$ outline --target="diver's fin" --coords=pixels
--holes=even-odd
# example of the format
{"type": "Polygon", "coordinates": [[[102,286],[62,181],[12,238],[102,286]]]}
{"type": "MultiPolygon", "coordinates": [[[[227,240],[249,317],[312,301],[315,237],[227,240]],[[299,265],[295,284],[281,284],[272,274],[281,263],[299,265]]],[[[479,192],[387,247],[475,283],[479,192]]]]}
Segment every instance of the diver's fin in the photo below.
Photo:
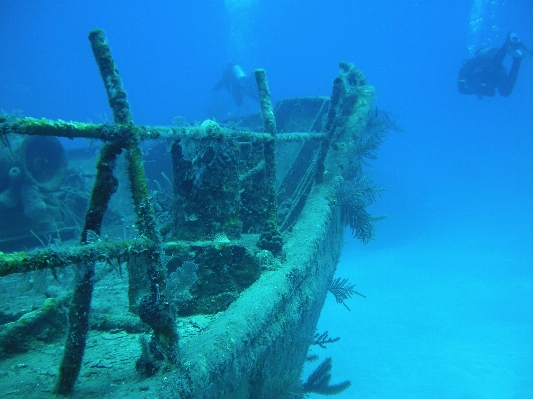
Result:
{"type": "Polygon", "coordinates": [[[510,55],[514,58],[524,58],[533,56],[533,52],[526,47],[526,46],[521,43],[517,46],[513,47],[509,46],[507,51],[509,55],[510,55]]]}
{"type": "Polygon", "coordinates": [[[526,45],[521,44],[520,48],[518,50],[519,53],[516,55],[519,56],[521,58],[529,57],[533,56],[533,51],[532,51],[525,46],[526,45]]]}

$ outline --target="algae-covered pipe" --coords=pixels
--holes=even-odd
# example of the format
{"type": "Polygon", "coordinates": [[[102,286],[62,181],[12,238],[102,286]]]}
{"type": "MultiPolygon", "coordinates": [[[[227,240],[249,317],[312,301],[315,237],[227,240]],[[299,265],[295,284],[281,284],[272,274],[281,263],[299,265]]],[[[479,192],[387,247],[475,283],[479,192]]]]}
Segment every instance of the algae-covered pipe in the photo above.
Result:
{"type": "Polygon", "coordinates": [[[122,82],[112,56],[104,30],[96,29],[89,33],[89,38],[92,50],[102,78],[107,93],[109,104],[113,112],[114,122],[120,124],[128,124],[133,123],[129,105],[126,99],[126,93],[122,86],[122,82]]]}
{"type": "Polygon", "coordinates": [[[149,198],[149,192],[142,162],[142,154],[137,142],[130,142],[126,148],[126,154],[128,162],[128,172],[137,220],[136,224],[139,232],[150,240],[153,244],[148,248],[147,261],[147,274],[149,282],[150,294],[143,297],[137,306],[141,320],[152,328],[153,332],[149,350],[159,355],[163,354],[164,359],[162,360],[155,356],[149,360],[141,358],[136,366],[140,371],[144,368],[157,371],[161,367],[163,360],[172,363],[176,363],[178,355],[178,342],[179,338],[174,316],[175,312],[173,302],[165,297],[166,279],[166,273],[162,260],[163,253],[162,244],[162,239],[155,220],[154,210],[149,198]]]}
{"type": "Polygon", "coordinates": [[[277,213],[276,173],[276,159],[275,155],[276,149],[276,124],[270,98],[270,94],[264,69],[256,69],[255,75],[260,97],[260,103],[263,119],[265,132],[270,134],[274,139],[273,141],[265,142],[263,147],[265,162],[265,174],[266,186],[265,190],[266,198],[266,207],[267,221],[259,240],[258,247],[269,250],[276,255],[282,250],[282,238],[278,228],[277,213]]]}
{"type": "MultiPolygon", "coordinates": [[[[269,222],[272,222],[277,229],[277,214],[276,191],[276,161],[275,154],[276,146],[275,141],[264,143],[265,170],[266,182],[267,210],[269,222]]],[[[255,70],[255,75],[260,95],[260,102],[264,125],[265,132],[269,134],[275,139],[276,137],[276,123],[271,103],[269,90],[264,69],[255,70]]]]}
{"type": "MultiPolygon", "coordinates": [[[[102,149],[95,185],[94,185],[82,239],[83,242],[89,229],[99,233],[103,216],[111,194],[116,190],[115,179],[112,175],[116,158],[124,148],[128,165],[128,175],[137,219],[136,223],[141,236],[148,238],[151,242],[147,249],[147,272],[151,294],[143,297],[138,306],[140,318],[153,329],[152,347],[159,354],[163,354],[166,361],[173,363],[177,360],[177,349],[178,335],[173,314],[172,301],[167,301],[164,297],[166,282],[166,274],[162,260],[162,240],[156,224],[153,207],[150,202],[149,193],[139,145],[139,139],[136,135],[128,102],[104,32],[100,30],[90,31],[89,38],[105,87],[115,123],[126,127],[126,132],[110,143],[105,144],[102,149]],[[96,187],[103,184],[105,204],[99,201],[101,193],[96,187]],[[105,162],[106,155],[114,156],[110,163],[105,162]],[[101,175],[106,179],[99,181],[99,171],[109,172],[101,175]],[[93,203],[97,206],[91,214],[93,203]]],[[[69,319],[74,318],[73,326],[74,334],[70,334],[65,349],[65,354],[60,369],[60,378],[56,387],[57,393],[69,393],[72,389],[80,369],[88,326],[88,315],[93,285],[94,265],[80,280],[73,297],[73,306],[69,310],[69,319]],[[67,350],[75,355],[70,356],[67,350]]]]}
{"type": "Polygon", "coordinates": [[[23,273],[52,268],[52,269],[63,268],[71,265],[97,261],[110,263],[115,260],[121,262],[146,251],[152,243],[146,238],[138,238],[131,240],[109,241],[103,241],[75,247],[69,246],[59,247],[53,249],[49,247],[28,252],[4,253],[0,253],[0,278],[15,273],[23,273]]]}
{"type": "MultiPolygon", "coordinates": [[[[89,327],[89,318],[90,304],[94,285],[95,265],[94,260],[77,264],[78,272],[78,279],[76,283],[68,313],[69,322],[63,358],[60,365],[58,378],[54,390],[56,394],[68,395],[72,390],[80,371],[89,327]]],[[[118,182],[113,173],[116,161],[122,150],[119,145],[112,143],[103,145],[97,165],[97,172],[90,199],[81,239],[82,243],[87,243],[87,233],[92,231],[99,235],[104,214],[108,206],[109,200],[118,187],[118,182]]]]}
{"type": "MultiPolygon", "coordinates": [[[[83,357],[89,327],[88,322],[91,301],[94,284],[94,261],[78,263],[78,278],[74,290],[68,318],[69,322],[64,354],[59,369],[59,375],[54,392],[65,395],[71,392],[79,374],[83,357]]],[[[100,235],[102,221],[110,199],[118,187],[118,182],[113,174],[117,158],[121,153],[124,147],[129,146],[134,138],[129,134],[123,134],[114,141],[105,144],[102,148],[97,164],[97,172],[90,199],[81,239],[82,243],[87,243],[87,236],[90,230],[100,235]]],[[[102,30],[93,30],[89,34],[92,50],[107,92],[108,100],[113,112],[114,123],[133,127],[131,114],[122,83],[110,51],[105,34],[102,30]]]]}
{"type": "MultiPolygon", "coordinates": [[[[162,240],[155,218],[154,210],[150,200],[150,195],[142,159],[142,155],[138,137],[132,133],[125,144],[126,156],[128,167],[128,174],[136,218],[137,228],[141,235],[151,240],[152,244],[148,249],[147,260],[147,275],[149,283],[150,294],[142,298],[138,305],[138,309],[141,320],[151,327],[153,331],[151,350],[164,355],[165,360],[171,363],[176,363],[178,352],[178,334],[174,318],[173,301],[165,299],[166,277],[166,271],[162,259],[163,255],[162,240]]],[[[112,111],[128,120],[119,123],[131,123],[131,114],[120,107],[124,104],[127,108],[127,102],[119,92],[118,98],[115,102],[110,101],[110,105],[118,107],[112,111]]],[[[116,68],[107,68],[116,72],[116,68]]],[[[152,370],[156,365],[149,365],[152,370]]],[[[130,277],[136,273],[129,273],[130,277]]]]}
{"type": "Polygon", "coordinates": [[[344,94],[345,89],[344,87],[344,83],[341,77],[336,77],[334,81],[328,113],[327,122],[324,128],[324,131],[327,139],[321,143],[317,159],[317,165],[315,175],[315,182],[319,184],[323,182],[323,178],[325,170],[325,166],[324,164],[330,145],[330,143],[335,133],[338,123],[337,112],[341,98],[344,94]]]}
{"type": "MultiPolygon", "coordinates": [[[[89,318],[90,306],[94,285],[95,265],[94,260],[77,264],[78,272],[78,279],[77,279],[68,313],[69,322],[63,357],[59,369],[59,375],[53,392],[65,396],[71,393],[80,371],[89,327],[89,318]]],[[[101,230],[102,221],[110,199],[112,195],[118,188],[118,181],[113,174],[117,158],[121,154],[123,145],[116,142],[104,144],[101,150],[97,165],[97,171],[86,215],[84,228],[81,239],[81,243],[87,243],[87,233],[92,231],[99,235],[101,230]]],[[[116,123],[131,123],[131,116],[122,85],[103,31],[99,30],[89,32],[89,39],[105,86],[116,123]]]]}
{"type": "Polygon", "coordinates": [[[234,130],[220,126],[215,129],[207,129],[201,126],[152,126],[109,124],[96,124],[59,120],[39,119],[30,117],[18,118],[7,117],[0,114],[0,136],[11,134],[16,134],[65,137],[70,139],[79,138],[95,139],[112,142],[119,140],[124,136],[134,134],[140,141],[147,140],[166,140],[173,141],[181,139],[238,139],[243,141],[256,142],[274,141],[281,142],[298,142],[311,139],[316,140],[324,139],[325,135],[321,133],[297,132],[285,133],[278,135],[274,138],[271,134],[234,130]]]}

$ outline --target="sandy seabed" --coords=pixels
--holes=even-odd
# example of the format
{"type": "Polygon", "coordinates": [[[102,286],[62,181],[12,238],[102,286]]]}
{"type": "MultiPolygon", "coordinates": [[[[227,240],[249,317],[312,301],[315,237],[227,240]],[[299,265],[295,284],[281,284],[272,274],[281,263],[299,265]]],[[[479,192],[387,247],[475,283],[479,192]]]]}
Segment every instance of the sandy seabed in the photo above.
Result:
{"type": "Polygon", "coordinates": [[[340,336],[341,340],[324,350],[319,348],[314,350],[320,357],[333,356],[333,383],[348,379],[352,381],[352,386],[337,398],[385,399],[389,398],[496,399],[533,399],[533,244],[530,220],[514,225],[507,238],[495,229],[486,228],[486,222],[466,220],[457,223],[447,222],[435,227],[434,232],[403,241],[394,247],[382,244],[364,246],[347,236],[336,276],[349,278],[367,298],[355,296],[348,301],[351,312],[336,304],[332,295],[327,301],[319,322],[318,331],[328,330],[332,337],[340,336]]]}

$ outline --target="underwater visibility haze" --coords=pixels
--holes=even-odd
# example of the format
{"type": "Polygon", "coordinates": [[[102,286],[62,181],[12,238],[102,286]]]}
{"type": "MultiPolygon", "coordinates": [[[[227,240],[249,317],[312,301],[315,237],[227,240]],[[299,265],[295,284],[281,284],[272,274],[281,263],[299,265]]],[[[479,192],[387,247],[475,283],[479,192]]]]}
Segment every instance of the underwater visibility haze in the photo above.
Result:
{"type": "MultiPolygon", "coordinates": [[[[57,269],[46,259],[51,272],[1,273],[0,283],[0,388],[9,397],[41,398],[69,392],[56,385],[63,353],[68,322],[78,305],[70,283],[86,277],[94,297],[81,371],[74,371],[72,397],[111,397],[119,391],[128,397],[172,397],[168,381],[157,388],[149,381],[195,366],[175,359],[194,355],[193,341],[203,351],[200,337],[259,321],[261,305],[288,302],[272,310],[271,328],[282,336],[299,322],[314,341],[301,344],[319,361],[307,361],[299,348],[288,352],[287,359],[299,359],[305,367],[272,382],[253,369],[246,384],[230,380],[227,398],[317,398],[329,393],[341,398],[533,399],[533,56],[533,2],[526,0],[405,0],[355,1],[343,0],[57,1],[5,0],[0,3],[0,178],[0,254],[7,265],[9,254],[47,249],[82,258],[83,246],[68,247],[72,240],[103,249],[110,239],[129,244],[128,249],[69,270],[57,269]],[[504,48],[501,64],[509,72],[516,58],[521,58],[513,89],[508,95],[460,94],[459,70],[483,48],[502,48],[511,31],[523,47],[504,48]],[[336,264],[335,246],[311,245],[312,237],[334,235],[329,219],[343,222],[342,250],[338,264],[318,271],[310,266],[283,268],[295,261],[288,256],[307,245],[319,254],[302,263],[336,264]],[[23,140],[21,117],[56,121],[53,128],[75,133],[98,125],[93,137],[23,140]],[[277,135],[294,132],[299,141],[278,145],[256,132],[268,131],[270,113],[276,117],[277,135]],[[61,309],[45,329],[20,327],[47,306],[61,309]],[[263,301],[249,306],[254,316],[234,316],[241,324],[222,320],[253,292],[263,301]],[[138,135],[151,140],[118,142],[115,125],[148,126],[138,135]],[[136,287],[132,264],[149,265],[155,258],[165,271],[147,269],[149,285],[136,287]],[[96,173],[103,174],[101,190],[112,198],[108,207],[89,199],[96,173]],[[49,223],[41,235],[42,208],[53,205],[66,224],[49,223]],[[152,126],[173,126],[173,134],[182,134],[179,144],[156,141],[172,130],[155,130],[152,126]],[[83,228],[88,207],[103,217],[95,228],[83,228]],[[104,88],[101,62],[108,62],[107,43],[114,62],[104,88]],[[343,128],[361,131],[351,139],[341,140],[343,128]],[[123,300],[128,308],[117,316],[113,304],[123,300]],[[344,160],[342,150],[354,146],[352,158],[344,160]],[[287,290],[268,298],[275,284],[287,290]],[[275,112],[264,108],[268,91],[275,112]],[[332,162],[332,150],[345,164],[332,162]],[[122,85],[130,106],[125,112],[122,85]],[[105,89],[116,105],[110,109],[105,89]],[[269,87],[258,73],[264,69],[269,87]],[[233,135],[220,145],[222,134],[233,135]],[[139,184],[146,172],[148,185],[139,184]],[[341,100],[335,103],[336,87],[341,100]]],[[[274,353],[287,343],[280,338],[262,348],[261,366],[274,370],[274,353]]],[[[248,336],[243,342],[216,341],[215,348],[261,345],[248,336]]],[[[225,389],[220,379],[197,397],[216,397],[209,389],[225,389]]]]}

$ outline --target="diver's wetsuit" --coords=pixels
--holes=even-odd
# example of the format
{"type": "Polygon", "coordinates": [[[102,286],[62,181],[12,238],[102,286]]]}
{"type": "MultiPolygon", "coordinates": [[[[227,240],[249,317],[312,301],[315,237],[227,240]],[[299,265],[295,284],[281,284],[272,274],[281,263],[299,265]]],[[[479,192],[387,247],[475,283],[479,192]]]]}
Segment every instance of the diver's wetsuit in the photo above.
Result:
{"type": "Polygon", "coordinates": [[[509,44],[507,40],[500,49],[496,48],[483,48],[477,51],[475,57],[465,61],[459,73],[458,82],[458,89],[461,94],[477,94],[479,97],[484,96],[494,96],[497,88],[500,94],[505,97],[509,96],[514,88],[522,58],[518,57],[513,58],[513,62],[510,70],[508,74],[502,63],[508,51],[509,44]]]}

